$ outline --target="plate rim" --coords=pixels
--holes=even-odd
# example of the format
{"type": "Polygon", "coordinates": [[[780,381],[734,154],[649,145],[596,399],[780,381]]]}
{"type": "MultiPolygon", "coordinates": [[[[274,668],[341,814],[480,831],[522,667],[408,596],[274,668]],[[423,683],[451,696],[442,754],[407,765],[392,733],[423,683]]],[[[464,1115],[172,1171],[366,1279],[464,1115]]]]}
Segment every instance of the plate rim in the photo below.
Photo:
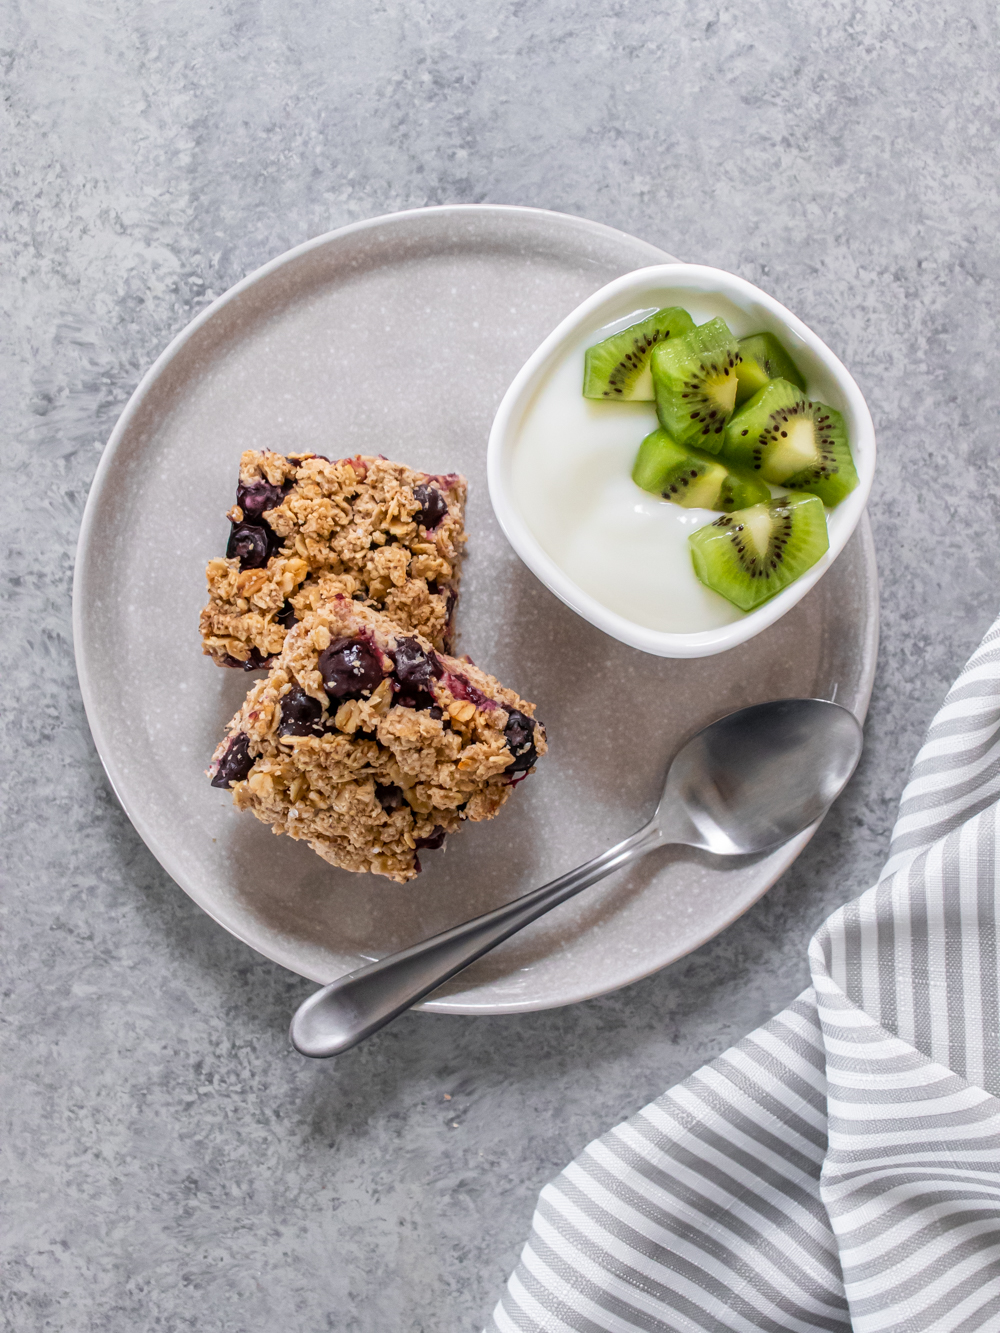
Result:
{"type": "MultiPolygon", "coordinates": [[[[156,381],[189,341],[217,314],[253,286],[304,255],[353,235],[434,217],[448,218],[489,214],[514,218],[558,220],[558,224],[604,239],[618,238],[649,250],[651,264],[671,261],[672,257],[652,244],[621,230],[577,215],[527,206],[494,204],[446,204],[398,211],[356,221],[304,241],[257,267],[210,303],[174,335],[139,380],[112,429],[89,487],[75,550],[72,589],[72,628],[75,664],[84,708],[94,745],[113,793],[141,839],[167,874],[188,897],[217,924],[256,953],[319,985],[324,983],[302,972],[276,950],[266,952],[220,916],[176,876],[171,849],[124,796],[101,718],[97,685],[86,650],[84,595],[88,579],[96,514],[125,437],[156,381]]],[[[414,1007],[426,1012],[477,1015],[529,1012],[557,1008],[620,989],[670,965],[664,962],[624,980],[559,999],[523,1000],[482,1005],[455,1002],[448,997],[426,1000],[414,1007]]],[[[863,629],[863,674],[857,714],[863,722],[874,685],[880,617],[874,545],[866,509],[858,529],[865,547],[864,561],[873,595],[873,613],[863,629]]],[[[789,853],[755,897],[742,905],[724,925],[709,932],[693,949],[722,931],[760,899],[792,863],[815,832],[815,827],[788,844],[789,853]]]]}

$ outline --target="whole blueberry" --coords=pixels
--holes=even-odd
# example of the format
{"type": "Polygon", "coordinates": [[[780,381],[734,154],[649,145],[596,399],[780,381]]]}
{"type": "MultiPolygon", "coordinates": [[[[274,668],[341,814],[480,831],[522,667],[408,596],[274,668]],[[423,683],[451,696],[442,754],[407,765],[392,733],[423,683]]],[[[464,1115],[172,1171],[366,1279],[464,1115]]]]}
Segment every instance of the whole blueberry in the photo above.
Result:
{"type": "Polygon", "coordinates": [[[423,525],[428,532],[436,528],[448,512],[447,502],[439,489],[431,485],[420,485],[415,487],[413,493],[421,508],[413,517],[416,522],[423,525]]]}
{"type": "Polygon", "coordinates": [[[417,850],[436,850],[441,848],[444,844],[447,836],[446,831],[442,826],[435,826],[431,833],[428,837],[416,839],[415,843],[417,850]]]}
{"type": "Polygon", "coordinates": [[[297,623],[297,619],[294,608],[289,600],[286,599],[279,612],[275,618],[277,623],[289,630],[297,623]]]}
{"type": "Polygon", "coordinates": [[[392,655],[395,665],[395,674],[401,685],[412,690],[425,689],[434,678],[441,675],[441,668],[434,654],[428,654],[414,637],[398,640],[392,655]]]}
{"type": "Polygon", "coordinates": [[[390,814],[401,806],[404,799],[402,790],[397,785],[384,785],[376,783],[375,788],[375,796],[384,812],[390,814]]]}
{"type": "Polygon", "coordinates": [[[508,746],[515,756],[514,762],[504,771],[509,774],[529,770],[537,759],[537,752],[534,742],[534,725],[531,719],[517,709],[511,709],[509,715],[504,734],[508,746]]]}
{"type": "Polygon", "coordinates": [[[279,736],[301,736],[322,734],[322,706],[317,700],[308,695],[296,684],[280,700],[281,717],[277,732],[279,736]]]}
{"type": "Polygon", "coordinates": [[[282,488],[261,479],[247,484],[240,483],[237,490],[237,503],[243,511],[244,521],[253,521],[261,519],[265,511],[278,507],[282,502],[284,496],[282,488]]]}
{"type": "Polygon", "coordinates": [[[254,759],[249,752],[249,738],[243,733],[237,733],[230,741],[227,749],[219,763],[215,776],[211,779],[211,786],[219,788],[228,788],[231,783],[245,780],[254,764],[254,759]]]}
{"type": "Polygon", "coordinates": [[[342,638],[332,642],[319,656],[318,666],[323,682],[323,686],[329,698],[359,697],[362,693],[374,690],[385,677],[379,654],[363,640],[356,638],[342,638]]]}
{"type": "Polygon", "coordinates": [[[271,538],[270,530],[262,525],[241,523],[233,524],[226,552],[227,558],[239,558],[241,570],[260,568],[266,566],[270,554],[271,538]]]}

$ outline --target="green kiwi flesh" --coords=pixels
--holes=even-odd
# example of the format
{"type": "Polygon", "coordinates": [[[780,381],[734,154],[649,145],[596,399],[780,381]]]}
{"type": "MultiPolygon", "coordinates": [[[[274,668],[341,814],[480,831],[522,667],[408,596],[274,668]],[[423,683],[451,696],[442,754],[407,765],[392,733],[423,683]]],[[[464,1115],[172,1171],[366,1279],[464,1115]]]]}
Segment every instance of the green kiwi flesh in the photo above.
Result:
{"type": "Polygon", "coordinates": [[[832,508],[859,484],[849,445],[843,417],[838,411],[823,404],[809,401],[798,387],[782,379],[771,380],[734,415],[726,429],[723,455],[734,465],[755,472],[766,481],[815,494],[832,508]]]}
{"type": "Polygon", "coordinates": [[[689,540],[695,572],[700,581],[746,612],[754,609],[799,578],[828,550],[829,542],[825,508],[820,497],[793,493],[724,515],[690,535],[689,540]]]}
{"type": "Polygon", "coordinates": [[[653,347],[669,339],[686,333],[694,327],[694,321],[688,312],[678,307],[663,309],[607,338],[586,350],[583,393],[586,398],[623,401],[628,400],[652,401],[654,396],[648,361],[653,347]]]}
{"type": "Polygon", "coordinates": [[[736,400],[737,407],[765,387],[770,380],[781,378],[805,390],[805,382],[792,359],[778,339],[773,334],[766,332],[748,336],[739,340],[738,346],[742,360],[736,370],[738,385],[736,400]]]}
{"type": "Polygon", "coordinates": [[[769,500],[770,493],[766,485],[757,478],[734,471],[719,459],[676,442],[661,428],[648,435],[641,444],[632,473],[632,480],[644,490],[685,507],[707,509],[726,512],[769,500]]]}
{"type": "Polygon", "coordinates": [[[736,371],[740,357],[737,342],[723,319],[715,318],[683,335],[654,347],[650,360],[658,420],[661,426],[679,443],[696,445],[710,453],[718,453],[724,442],[725,426],[734,409],[737,386],[736,371]]]}

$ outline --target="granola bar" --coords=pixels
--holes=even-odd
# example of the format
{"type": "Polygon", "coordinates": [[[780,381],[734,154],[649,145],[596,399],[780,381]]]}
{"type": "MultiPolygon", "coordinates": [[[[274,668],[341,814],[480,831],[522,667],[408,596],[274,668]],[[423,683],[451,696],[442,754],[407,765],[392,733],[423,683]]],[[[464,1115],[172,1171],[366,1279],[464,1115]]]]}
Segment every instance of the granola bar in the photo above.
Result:
{"type": "Polygon", "coordinates": [[[439,847],[462,821],[492,818],[546,750],[544,727],[533,718],[534,707],[470,662],[439,653],[423,634],[403,632],[389,617],[340,594],[311,610],[289,631],[276,664],[251,690],[215,753],[209,771],[214,786],[232,789],[236,808],[249,811],[278,832],[306,841],[321,857],[347,870],[378,873],[402,884],[420,872],[419,850],[439,847]]]}
{"type": "Polygon", "coordinates": [[[466,536],[464,529],[465,481],[461,476],[426,474],[380,457],[355,457],[331,461],[319,455],[247,451],[242,454],[236,503],[227,515],[232,525],[226,556],[211,560],[207,567],[209,599],[199,618],[204,651],[220,665],[252,669],[272,665],[291,626],[329,596],[342,593],[385,611],[401,628],[422,633],[436,649],[447,651],[453,647],[453,617],[458,588],[460,559],[466,536]]]}

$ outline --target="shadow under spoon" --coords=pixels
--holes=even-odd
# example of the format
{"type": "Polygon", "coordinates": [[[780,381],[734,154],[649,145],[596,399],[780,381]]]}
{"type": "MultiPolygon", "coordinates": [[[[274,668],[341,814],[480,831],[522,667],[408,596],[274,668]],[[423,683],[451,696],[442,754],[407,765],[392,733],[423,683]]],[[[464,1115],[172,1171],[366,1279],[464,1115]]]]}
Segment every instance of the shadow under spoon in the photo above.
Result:
{"type": "Polygon", "coordinates": [[[374,1033],[476,959],[565,900],[658,847],[678,843],[724,856],[764,853],[773,850],[821,819],[852,775],[862,752],[862,729],[854,715],[838,704],[818,699],[784,699],[750,706],[713,722],[688,741],[671,762],[657,810],[643,828],[594,859],[514,901],[342,977],[310,996],[296,1011],[290,1029],[291,1042],[301,1054],[321,1059],[345,1052],[374,1033]]]}

